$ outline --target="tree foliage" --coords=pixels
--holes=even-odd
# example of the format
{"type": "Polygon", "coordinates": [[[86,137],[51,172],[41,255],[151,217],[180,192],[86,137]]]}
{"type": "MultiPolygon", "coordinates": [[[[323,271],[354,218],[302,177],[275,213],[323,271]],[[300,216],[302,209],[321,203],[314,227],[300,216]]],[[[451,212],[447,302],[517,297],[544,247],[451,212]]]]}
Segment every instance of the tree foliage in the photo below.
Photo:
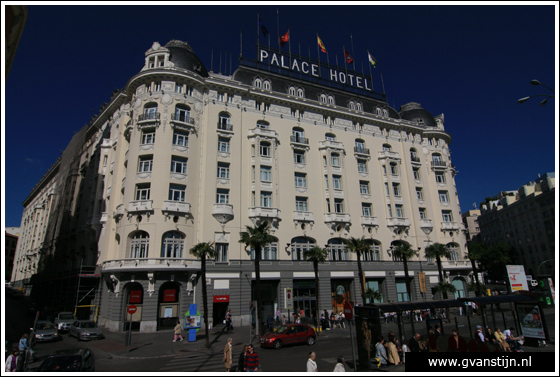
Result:
{"type": "Polygon", "coordinates": [[[326,261],[328,254],[328,250],[316,246],[312,248],[304,250],[303,256],[306,259],[313,262],[314,271],[315,275],[315,286],[316,306],[316,310],[315,319],[319,325],[320,312],[319,278],[318,264],[326,261]]]}
{"type": "Polygon", "coordinates": [[[361,290],[362,304],[366,304],[366,292],[361,261],[362,256],[370,249],[370,245],[363,237],[358,239],[359,238],[351,237],[343,241],[347,246],[348,250],[356,254],[357,258],[359,276],[360,286],[361,290]]]}

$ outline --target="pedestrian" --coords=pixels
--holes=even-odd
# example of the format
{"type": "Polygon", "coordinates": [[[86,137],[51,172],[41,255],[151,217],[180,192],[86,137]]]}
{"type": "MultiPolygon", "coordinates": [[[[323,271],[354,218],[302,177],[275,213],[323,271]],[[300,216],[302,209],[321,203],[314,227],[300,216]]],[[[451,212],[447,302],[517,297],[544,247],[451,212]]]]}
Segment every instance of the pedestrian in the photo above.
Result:
{"type": "Polygon", "coordinates": [[[12,354],[7,357],[5,367],[5,371],[8,372],[17,372],[17,366],[19,351],[17,347],[12,350],[12,354]]]}
{"type": "Polygon", "coordinates": [[[483,344],[485,341],[485,337],[481,325],[477,325],[477,329],[475,333],[475,337],[476,341],[480,344],[483,344]]]}
{"type": "Polygon", "coordinates": [[[245,356],[245,368],[244,368],[246,372],[256,372],[258,371],[259,363],[259,359],[258,355],[255,351],[254,353],[254,348],[252,344],[249,344],[247,352],[245,356]]]}
{"type": "Polygon", "coordinates": [[[229,333],[229,330],[233,330],[232,321],[232,311],[230,310],[229,309],[226,313],[224,320],[225,325],[222,330],[222,332],[229,333]]]}
{"type": "Polygon", "coordinates": [[[281,316],[280,310],[281,309],[277,308],[276,313],[276,323],[279,324],[280,324],[280,314],[281,316]]]}
{"type": "Polygon", "coordinates": [[[28,339],[28,334],[26,333],[21,336],[18,346],[19,354],[18,372],[19,371],[23,371],[27,354],[27,350],[29,350],[28,339]]]}
{"type": "Polygon", "coordinates": [[[501,349],[505,352],[512,352],[512,351],[508,343],[507,343],[505,335],[502,333],[500,328],[496,327],[494,334],[495,337],[499,344],[501,349]]]}
{"type": "Polygon", "coordinates": [[[387,344],[388,358],[388,362],[394,365],[397,365],[401,363],[396,344],[395,336],[389,338],[387,344]]]}
{"type": "Polygon", "coordinates": [[[273,314],[269,312],[268,314],[267,321],[268,332],[272,332],[273,330],[274,320],[272,315],[273,314]]]}
{"type": "Polygon", "coordinates": [[[402,363],[406,363],[406,353],[410,352],[410,350],[408,346],[405,341],[403,341],[402,346],[402,363]]]}
{"type": "Polygon", "coordinates": [[[504,336],[506,341],[509,345],[511,349],[516,352],[523,352],[525,351],[521,350],[519,341],[521,341],[525,338],[523,336],[515,337],[513,333],[515,331],[513,327],[509,327],[511,328],[505,330],[503,333],[504,336]]]}
{"type": "Polygon", "coordinates": [[[321,318],[320,319],[322,331],[325,331],[326,329],[326,322],[324,314],[321,314],[321,318]]]}
{"type": "Polygon", "coordinates": [[[379,342],[375,345],[376,353],[375,357],[377,358],[382,365],[387,365],[388,360],[386,351],[385,346],[385,342],[383,336],[379,336],[378,341],[379,342]]]}
{"type": "Polygon", "coordinates": [[[420,352],[420,348],[419,341],[421,338],[420,334],[418,333],[417,333],[409,340],[408,345],[410,352],[420,352]]]}
{"type": "Polygon", "coordinates": [[[435,334],[436,338],[440,336],[441,334],[442,336],[442,331],[440,326],[438,325],[436,325],[435,328],[435,334]]]}
{"type": "Polygon", "coordinates": [[[336,364],[334,369],[333,372],[346,372],[344,365],[345,359],[341,356],[340,355],[337,359],[337,364],[336,364]]]}
{"type": "Polygon", "coordinates": [[[224,348],[224,356],[223,360],[225,368],[226,368],[226,372],[230,372],[232,365],[232,344],[233,340],[232,338],[228,338],[227,342],[224,348]]]}
{"type": "Polygon", "coordinates": [[[238,372],[243,372],[245,369],[245,356],[247,352],[248,346],[249,345],[245,345],[244,344],[243,349],[239,356],[238,361],[238,372]]]}
{"type": "Polygon", "coordinates": [[[282,316],[281,324],[284,326],[286,325],[286,317],[287,316],[283,315],[282,316]]]}
{"type": "Polygon", "coordinates": [[[176,342],[178,337],[179,339],[180,337],[180,341],[183,341],[183,338],[181,334],[181,329],[180,320],[177,320],[176,325],[174,328],[174,338],[173,342],[176,342]]]}
{"type": "Polygon", "coordinates": [[[309,358],[307,362],[307,372],[318,372],[317,365],[316,360],[315,362],[316,356],[315,352],[310,352],[309,354],[309,358]]]}

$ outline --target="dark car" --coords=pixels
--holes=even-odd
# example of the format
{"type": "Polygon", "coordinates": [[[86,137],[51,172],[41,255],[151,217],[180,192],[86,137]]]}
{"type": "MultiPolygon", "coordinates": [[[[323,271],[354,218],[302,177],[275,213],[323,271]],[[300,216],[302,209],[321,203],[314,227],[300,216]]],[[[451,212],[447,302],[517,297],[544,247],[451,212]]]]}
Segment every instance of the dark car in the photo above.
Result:
{"type": "Polygon", "coordinates": [[[32,330],[35,342],[54,341],[61,339],[58,333],[57,329],[53,323],[49,321],[45,321],[41,320],[36,322],[35,326],[32,330]]]}
{"type": "Polygon", "coordinates": [[[95,322],[90,320],[76,320],[69,328],[69,336],[75,336],[79,340],[103,339],[104,337],[101,330],[97,326],[95,322]]]}
{"type": "Polygon", "coordinates": [[[276,349],[280,349],[284,345],[305,343],[304,344],[312,345],[315,344],[316,336],[314,329],[306,325],[300,324],[290,324],[286,326],[281,326],[274,331],[263,335],[260,340],[261,347],[271,347],[276,349]]]}
{"type": "Polygon", "coordinates": [[[39,372],[93,372],[95,369],[95,362],[93,353],[88,348],[75,348],[69,349],[55,351],[53,354],[48,356],[36,370],[39,372]]]}

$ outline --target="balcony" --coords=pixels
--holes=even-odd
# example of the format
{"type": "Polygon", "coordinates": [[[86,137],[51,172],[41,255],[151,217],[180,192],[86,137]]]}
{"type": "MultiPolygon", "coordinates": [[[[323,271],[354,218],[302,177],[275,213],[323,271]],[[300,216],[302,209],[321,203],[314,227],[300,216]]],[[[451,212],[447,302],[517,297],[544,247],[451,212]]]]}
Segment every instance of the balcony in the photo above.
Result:
{"type": "Polygon", "coordinates": [[[456,231],[460,230],[464,226],[462,223],[454,222],[444,222],[446,221],[442,222],[442,230],[445,231],[456,231]]]}
{"type": "Polygon", "coordinates": [[[396,152],[385,150],[383,150],[378,152],[378,158],[379,160],[384,159],[396,160],[400,160],[400,156],[398,152],[396,152]]]}
{"type": "Polygon", "coordinates": [[[223,227],[227,222],[231,221],[234,217],[233,209],[233,205],[229,204],[219,203],[215,203],[214,206],[213,210],[212,215],[222,226],[223,227]]]}
{"type": "Polygon", "coordinates": [[[365,157],[369,157],[370,155],[370,151],[368,148],[355,146],[354,149],[355,156],[356,155],[365,157]]]}
{"type": "Polygon", "coordinates": [[[344,150],[344,147],[342,142],[339,142],[331,140],[325,140],[319,142],[319,149],[329,149],[344,150]]]}
{"type": "Polygon", "coordinates": [[[329,213],[324,213],[324,222],[331,230],[330,234],[334,234],[334,232],[340,231],[344,229],[346,234],[348,232],[351,224],[351,218],[350,214],[342,213],[329,213]]]}
{"type": "Polygon", "coordinates": [[[431,232],[433,229],[433,225],[431,220],[429,219],[421,219],[419,223],[421,229],[427,234],[431,233],[431,232]]]}
{"type": "Polygon", "coordinates": [[[149,212],[153,211],[152,202],[154,201],[150,200],[140,200],[136,201],[132,201],[128,203],[128,205],[127,212],[131,213],[138,212],[149,212]]]}
{"type": "Polygon", "coordinates": [[[190,116],[183,113],[178,113],[180,114],[171,114],[171,123],[178,128],[188,130],[195,130],[195,122],[194,118],[190,117],[190,116]]]}
{"type": "Polygon", "coordinates": [[[146,125],[150,125],[154,123],[159,123],[161,114],[158,112],[154,112],[156,113],[150,113],[140,114],[138,117],[138,126],[140,127],[146,125]]]}
{"type": "Polygon", "coordinates": [[[113,218],[117,221],[119,221],[122,217],[124,214],[124,204],[119,204],[116,208],[116,209],[113,213],[113,218]]]}
{"type": "Polygon", "coordinates": [[[411,163],[414,165],[421,165],[421,161],[419,157],[413,156],[411,156],[411,163]]]}
{"type": "Polygon", "coordinates": [[[377,217],[369,216],[361,216],[361,222],[362,226],[368,227],[372,226],[375,227],[379,227],[379,225],[377,217]]]}
{"type": "Polygon", "coordinates": [[[410,220],[407,218],[390,217],[392,218],[387,218],[387,227],[390,228],[395,236],[403,233],[408,234],[410,227],[410,220]]]}
{"type": "Polygon", "coordinates": [[[300,224],[304,224],[308,223],[313,224],[314,222],[313,213],[308,211],[294,211],[293,214],[293,220],[296,226],[300,224]]]}
{"type": "Polygon", "coordinates": [[[135,271],[164,269],[167,271],[170,269],[188,271],[186,270],[191,270],[195,271],[201,269],[201,263],[199,260],[178,258],[123,258],[125,259],[110,260],[104,261],[102,265],[102,271],[105,272],[114,271],[118,272],[123,271],[135,271]]]}
{"type": "Polygon", "coordinates": [[[273,139],[278,140],[278,136],[276,132],[274,130],[259,128],[261,127],[256,127],[254,128],[249,130],[247,138],[251,138],[258,137],[262,139],[268,140],[273,139]]]}
{"type": "Polygon", "coordinates": [[[279,221],[281,221],[280,211],[278,208],[266,207],[249,207],[249,217],[254,225],[258,225],[263,221],[269,221],[272,225],[277,226],[279,221]]]}
{"type": "Polygon", "coordinates": [[[220,132],[228,133],[233,133],[233,129],[232,125],[228,122],[218,122],[217,126],[217,130],[220,132]]]}
{"type": "Polygon", "coordinates": [[[442,260],[442,267],[444,270],[447,269],[471,269],[472,265],[470,260],[442,260]]]}
{"type": "Polygon", "coordinates": [[[446,170],[447,168],[447,163],[443,161],[438,160],[434,160],[431,162],[431,166],[432,170],[446,170]]]}
{"type": "Polygon", "coordinates": [[[162,213],[167,216],[174,215],[190,215],[191,209],[190,203],[183,202],[177,201],[171,201],[167,200],[163,202],[162,213]]]}
{"type": "Polygon", "coordinates": [[[292,144],[304,146],[308,146],[309,144],[309,139],[301,136],[292,135],[291,137],[290,135],[290,141],[292,144]]]}

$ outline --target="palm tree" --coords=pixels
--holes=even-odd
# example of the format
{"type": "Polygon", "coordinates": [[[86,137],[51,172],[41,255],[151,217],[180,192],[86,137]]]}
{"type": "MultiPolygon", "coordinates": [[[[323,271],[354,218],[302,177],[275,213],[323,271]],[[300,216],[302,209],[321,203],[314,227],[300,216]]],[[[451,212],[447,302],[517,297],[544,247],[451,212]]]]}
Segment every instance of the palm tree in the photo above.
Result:
{"type": "Polygon", "coordinates": [[[383,295],[378,291],[379,290],[375,291],[371,288],[368,288],[366,292],[366,297],[369,298],[371,303],[373,303],[376,301],[382,302],[383,298],[383,295]]]}
{"type": "Polygon", "coordinates": [[[319,293],[319,277],[318,264],[326,261],[328,254],[328,250],[316,246],[312,248],[304,250],[303,256],[309,261],[313,262],[314,271],[315,275],[315,286],[316,306],[316,310],[315,319],[319,325],[320,312],[319,293]]]}
{"type": "Polygon", "coordinates": [[[206,258],[213,259],[217,258],[217,253],[214,247],[214,242],[202,242],[196,244],[189,250],[190,254],[201,260],[202,287],[203,299],[203,305],[204,317],[206,340],[206,348],[210,348],[209,337],[208,312],[207,296],[206,271],[206,258]]]}
{"type": "MultiPolygon", "coordinates": [[[[442,257],[449,259],[451,258],[451,254],[448,248],[444,245],[440,243],[435,243],[428,246],[425,250],[425,254],[426,258],[435,258],[437,262],[440,283],[444,281],[443,270],[441,260],[442,257]]],[[[445,290],[441,292],[444,299],[448,299],[447,292],[445,290]]]]}
{"type": "Polygon", "coordinates": [[[409,300],[410,302],[412,299],[410,285],[410,281],[407,261],[416,255],[416,251],[411,248],[410,244],[403,242],[401,242],[397,247],[393,248],[393,256],[399,259],[402,259],[404,267],[405,275],[405,283],[409,300]]]}
{"type": "Polygon", "coordinates": [[[356,253],[359,273],[359,277],[360,285],[361,290],[362,304],[366,304],[366,294],[365,283],[363,278],[363,274],[361,260],[362,255],[368,251],[370,246],[365,240],[363,236],[359,239],[353,237],[347,238],[349,239],[344,239],[344,242],[347,246],[350,251],[356,253]]]}
{"type": "Polygon", "coordinates": [[[473,243],[469,245],[468,259],[470,259],[475,280],[476,283],[471,287],[477,297],[481,296],[481,290],[484,285],[480,283],[478,275],[477,264],[482,259],[485,252],[486,252],[486,248],[484,244],[480,243],[473,243]]]}
{"type": "Polygon", "coordinates": [[[263,326],[260,326],[261,305],[260,284],[260,268],[261,250],[265,245],[275,241],[275,238],[270,233],[270,224],[265,221],[256,227],[246,226],[246,232],[240,232],[240,243],[244,243],[246,247],[250,247],[253,248],[255,257],[254,259],[255,263],[255,299],[257,304],[256,309],[257,322],[259,325],[259,331],[262,331],[263,326]]]}

